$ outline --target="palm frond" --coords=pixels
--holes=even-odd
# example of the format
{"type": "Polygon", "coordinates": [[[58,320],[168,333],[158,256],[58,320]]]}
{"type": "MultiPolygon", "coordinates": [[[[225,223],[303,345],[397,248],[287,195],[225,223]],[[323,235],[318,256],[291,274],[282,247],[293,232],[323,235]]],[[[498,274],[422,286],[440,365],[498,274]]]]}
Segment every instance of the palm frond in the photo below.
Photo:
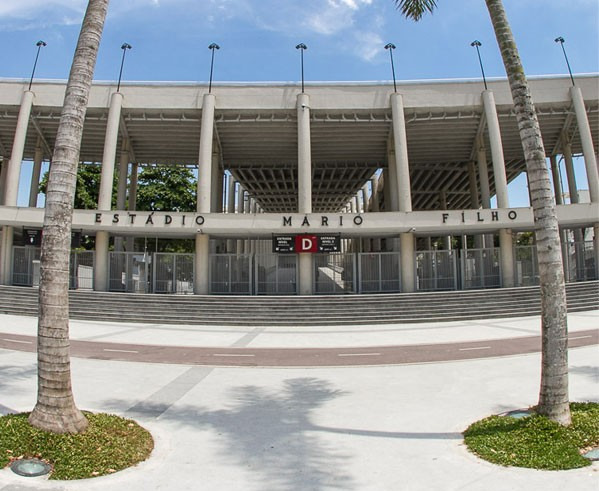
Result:
{"type": "Polygon", "coordinates": [[[394,0],[397,8],[401,11],[402,15],[415,21],[419,21],[426,12],[432,12],[437,7],[436,0],[394,0]]]}

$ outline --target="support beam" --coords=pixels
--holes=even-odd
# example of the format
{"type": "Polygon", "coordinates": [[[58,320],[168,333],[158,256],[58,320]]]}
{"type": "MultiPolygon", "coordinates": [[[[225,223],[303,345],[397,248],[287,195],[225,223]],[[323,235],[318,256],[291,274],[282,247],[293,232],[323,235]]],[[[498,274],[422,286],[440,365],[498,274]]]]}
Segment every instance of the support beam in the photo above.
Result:
{"type": "MultiPolygon", "coordinates": [[[[197,208],[197,213],[210,213],[212,202],[212,167],[215,104],[216,100],[213,94],[207,93],[203,98],[198,167],[197,208]]],[[[209,252],[210,237],[198,230],[196,237],[195,272],[194,281],[194,294],[208,295],[210,291],[209,274],[209,252]]]]}
{"type": "MultiPolygon", "coordinates": [[[[310,119],[310,98],[306,93],[300,93],[297,98],[298,150],[298,213],[312,213],[312,173],[311,150],[310,119]]],[[[299,253],[299,291],[300,295],[309,295],[313,294],[313,256],[309,253],[299,253]]]]}
{"type": "Polygon", "coordinates": [[[40,139],[38,137],[38,143],[35,150],[31,180],[29,198],[29,207],[33,208],[37,207],[37,201],[39,189],[39,184],[40,180],[43,157],[43,152],[40,139]]]}

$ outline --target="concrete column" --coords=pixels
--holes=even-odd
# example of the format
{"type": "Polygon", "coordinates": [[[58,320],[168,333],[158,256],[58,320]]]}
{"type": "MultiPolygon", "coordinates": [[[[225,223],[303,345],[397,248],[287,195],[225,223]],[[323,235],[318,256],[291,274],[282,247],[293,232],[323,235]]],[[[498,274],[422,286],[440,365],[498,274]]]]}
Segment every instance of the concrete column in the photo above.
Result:
{"type": "Polygon", "coordinates": [[[587,175],[591,202],[599,202],[599,173],[597,165],[597,159],[594,148],[590,126],[588,120],[584,102],[580,88],[574,86],[570,88],[570,92],[574,107],[580,136],[582,145],[586,171],[587,175]]]}
{"type": "Polygon", "coordinates": [[[309,95],[302,93],[297,96],[298,145],[298,213],[312,213],[312,180],[311,157],[310,114],[309,95]]]}
{"type": "Polygon", "coordinates": [[[400,243],[401,275],[401,284],[402,292],[408,292],[406,293],[414,292],[416,288],[415,275],[415,239],[413,233],[402,233],[400,236],[400,243]]]}
{"type": "Polygon", "coordinates": [[[213,213],[221,213],[223,210],[223,198],[224,176],[220,163],[220,155],[214,141],[213,145],[212,164],[212,186],[211,209],[213,213]]]}
{"type": "MultiPolygon", "coordinates": [[[[127,183],[128,175],[129,153],[128,151],[122,149],[120,156],[119,164],[118,181],[117,196],[116,209],[121,210],[125,210],[126,204],[127,183]]],[[[124,250],[122,237],[115,237],[115,251],[122,251],[124,250]]]]}
{"type": "Polygon", "coordinates": [[[483,92],[483,101],[487,124],[491,148],[497,203],[497,208],[509,208],[509,201],[507,189],[507,183],[503,150],[499,123],[493,93],[487,90],[483,92]]]}
{"type": "MultiPolygon", "coordinates": [[[[440,202],[441,208],[442,210],[446,210],[448,209],[447,198],[447,194],[446,190],[442,190],[440,193],[440,202]]],[[[452,237],[451,235],[444,237],[444,246],[446,250],[450,250],[452,249],[452,245],[451,241],[452,237]]]]}
{"type": "Polygon", "coordinates": [[[390,157],[388,151],[387,155],[388,159],[388,168],[384,169],[382,174],[383,178],[383,184],[382,188],[383,196],[385,207],[385,212],[393,211],[391,200],[392,202],[390,184],[391,180],[390,173],[390,157]]]}
{"type": "MultiPolygon", "coordinates": [[[[227,202],[227,214],[235,214],[235,196],[236,182],[233,175],[229,174],[228,177],[227,202]]],[[[228,254],[229,253],[235,252],[235,241],[231,239],[228,239],[226,245],[228,254]]]]}
{"type": "MultiPolygon", "coordinates": [[[[376,213],[380,212],[379,199],[379,195],[380,191],[379,186],[379,178],[376,174],[371,180],[372,196],[372,206],[371,208],[372,212],[376,213]]],[[[373,251],[377,252],[381,252],[381,239],[378,237],[374,238],[372,243],[373,251]]]]}
{"type": "MultiPolygon", "coordinates": [[[[501,136],[499,123],[493,93],[485,89],[483,93],[483,102],[491,147],[497,203],[497,208],[509,208],[509,201],[507,187],[507,182],[501,136]]],[[[510,287],[514,286],[514,269],[513,246],[511,230],[504,229],[499,232],[502,278],[502,283],[504,287],[510,287]]]]}
{"type": "Polygon", "coordinates": [[[486,150],[481,141],[477,150],[477,157],[479,176],[480,184],[480,188],[481,202],[482,208],[488,209],[491,207],[490,194],[490,187],[489,180],[488,167],[486,155],[486,150]]]}
{"type": "Polygon", "coordinates": [[[33,208],[37,207],[37,202],[41,172],[42,163],[43,159],[43,151],[41,147],[41,143],[38,137],[38,143],[35,150],[33,166],[30,189],[29,198],[29,207],[33,208]]]}
{"type": "MultiPolygon", "coordinates": [[[[20,108],[13,143],[10,160],[2,165],[7,167],[4,179],[4,205],[9,206],[16,206],[17,204],[19,181],[25,143],[34,94],[30,91],[25,91],[22,96],[20,108]]],[[[2,229],[2,240],[0,252],[0,272],[2,284],[8,285],[12,284],[13,240],[13,228],[5,225],[2,229]]]]}
{"type": "MultiPolygon", "coordinates": [[[[212,195],[212,167],[214,115],[216,101],[214,94],[204,94],[203,98],[198,167],[197,208],[197,213],[211,213],[212,195]]],[[[196,238],[195,271],[194,280],[194,293],[205,295],[209,294],[210,287],[209,280],[209,248],[210,238],[207,234],[197,233],[196,238]]]]}
{"type": "Polygon", "coordinates": [[[550,162],[555,199],[557,205],[563,205],[563,195],[560,176],[558,163],[556,154],[555,155],[550,156],[550,162]]]}
{"type": "Polygon", "coordinates": [[[0,205],[4,204],[4,200],[6,180],[7,169],[8,165],[8,161],[2,157],[0,157],[0,205]]]}
{"type": "MultiPolygon", "coordinates": [[[[396,181],[398,200],[398,210],[404,212],[412,212],[411,190],[405,121],[403,98],[400,94],[394,93],[391,96],[391,103],[393,126],[393,135],[396,165],[396,181]]],[[[414,244],[414,235],[411,233],[401,233],[400,238],[402,291],[407,292],[411,292],[415,291],[415,267],[414,244]]]]}
{"type": "MultiPolygon", "coordinates": [[[[100,185],[98,203],[98,210],[109,211],[111,207],[116,152],[123,96],[120,92],[114,92],[111,97],[105,137],[102,164],[100,185]]],[[[109,257],[109,233],[105,231],[96,231],[95,250],[94,279],[94,290],[99,291],[108,291],[109,257]]]]}
{"type": "Polygon", "coordinates": [[[568,186],[569,193],[570,197],[570,203],[574,204],[579,202],[579,198],[574,168],[571,143],[568,142],[563,145],[563,153],[565,164],[568,186]]]}
{"type": "MultiPolygon", "coordinates": [[[[478,209],[480,205],[479,202],[479,196],[477,184],[476,171],[476,164],[473,160],[468,163],[469,182],[470,196],[471,200],[470,201],[472,209],[478,209]]],[[[480,234],[476,234],[474,237],[474,248],[483,248],[483,236],[480,234]]],[[[467,245],[464,239],[462,248],[465,250],[467,245]]]]}
{"type": "MultiPolygon", "coordinates": [[[[302,93],[297,95],[298,148],[298,212],[307,214],[312,212],[312,177],[311,154],[310,113],[310,100],[308,94],[302,93]]],[[[300,295],[309,295],[313,294],[313,258],[311,253],[299,253],[299,291],[300,295]]]]}
{"type": "MultiPolygon", "coordinates": [[[[237,213],[241,215],[244,211],[244,192],[241,183],[238,187],[237,196],[237,213]]],[[[244,241],[240,239],[237,239],[236,244],[236,254],[243,254],[244,241]]]]}
{"type": "Polygon", "coordinates": [[[407,150],[407,142],[403,101],[403,97],[399,94],[395,93],[391,95],[391,104],[393,124],[393,131],[394,145],[396,164],[396,182],[398,197],[398,211],[412,212],[411,189],[408,155],[407,150]]]}
{"type": "MultiPolygon", "coordinates": [[[[138,173],[139,167],[136,162],[131,163],[130,180],[129,190],[128,203],[127,209],[131,211],[136,210],[137,191],[138,183],[138,173]]],[[[134,251],[134,238],[135,237],[131,236],[127,237],[126,244],[126,250],[130,252],[134,251]]]]}
{"type": "Polygon", "coordinates": [[[5,188],[4,203],[7,206],[17,206],[17,201],[20,175],[27,132],[34,95],[32,91],[25,91],[22,96],[21,102],[10,159],[8,163],[5,188]]]}

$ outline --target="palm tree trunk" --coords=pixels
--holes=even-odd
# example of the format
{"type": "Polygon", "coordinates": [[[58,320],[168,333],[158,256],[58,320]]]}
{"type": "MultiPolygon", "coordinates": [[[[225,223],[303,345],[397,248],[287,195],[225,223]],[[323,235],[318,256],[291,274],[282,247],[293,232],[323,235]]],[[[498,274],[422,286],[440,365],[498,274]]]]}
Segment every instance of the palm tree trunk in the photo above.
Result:
{"type": "Polygon", "coordinates": [[[39,428],[57,433],[79,433],[87,427],[88,421],[75,405],[71,387],[69,343],[69,315],[68,296],[72,214],[79,153],[88,98],[104,23],[108,6],[108,0],[89,0],[71,68],[53,154],[46,195],[46,208],[43,228],[39,296],[38,343],[38,388],[37,403],[29,418],[31,424],[39,428]]]}
{"type": "Polygon", "coordinates": [[[539,267],[542,313],[542,365],[540,395],[537,412],[563,425],[569,425],[571,421],[569,406],[568,383],[567,308],[559,231],[555,205],[546,164],[544,148],[539,125],[529,88],[512,32],[501,0],[485,0],[489,11],[509,81],[525,157],[531,200],[536,228],[536,239],[539,267]]]}

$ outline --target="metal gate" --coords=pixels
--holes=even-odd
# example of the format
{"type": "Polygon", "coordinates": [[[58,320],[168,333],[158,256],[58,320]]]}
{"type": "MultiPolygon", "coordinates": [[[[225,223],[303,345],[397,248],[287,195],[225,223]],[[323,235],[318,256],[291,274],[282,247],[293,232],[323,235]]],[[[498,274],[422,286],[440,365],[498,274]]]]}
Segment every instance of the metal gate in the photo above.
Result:
{"type": "Polygon", "coordinates": [[[210,259],[210,277],[211,293],[220,294],[244,294],[248,295],[252,293],[252,259],[251,255],[241,254],[213,254],[210,259]]]}
{"type": "Polygon", "coordinates": [[[94,251],[72,251],[70,257],[70,282],[69,287],[72,289],[83,289],[92,290],[93,288],[94,276],[94,251]]]}
{"type": "Polygon", "coordinates": [[[22,246],[13,246],[13,261],[12,284],[18,286],[39,286],[39,279],[40,271],[39,267],[40,253],[40,247],[22,246]]]}
{"type": "Polygon", "coordinates": [[[400,254],[396,252],[383,252],[379,253],[360,253],[358,256],[358,265],[359,293],[399,292],[401,288],[400,278],[401,274],[400,269],[400,254]]]}
{"type": "Polygon", "coordinates": [[[109,291],[136,293],[149,293],[149,272],[151,265],[151,255],[137,252],[109,252],[109,291]]]}
{"type": "Polygon", "coordinates": [[[416,259],[416,279],[417,283],[416,288],[419,291],[450,290],[457,290],[457,254],[455,250],[431,250],[429,251],[419,251],[415,253],[416,259]]]}
{"type": "Polygon", "coordinates": [[[584,242],[573,242],[568,244],[567,248],[565,273],[566,281],[572,282],[593,280],[597,279],[597,272],[595,262],[594,245],[593,241],[586,241],[584,242]]]}
{"type": "Polygon", "coordinates": [[[539,284],[539,279],[537,253],[536,245],[528,245],[524,246],[516,246],[514,255],[516,264],[515,270],[516,278],[516,286],[533,286],[539,284]]]}
{"type": "Polygon", "coordinates": [[[498,248],[472,249],[462,250],[461,259],[462,289],[496,288],[501,286],[500,251],[498,248]]]}
{"type": "Polygon", "coordinates": [[[255,294],[274,295],[278,294],[289,295],[293,295],[297,294],[298,258],[297,254],[256,254],[254,257],[255,273],[255,294]]]}
{"type": "Polygon", "coordinates": [[[153,289],[154,293],[193,294],[194,288],[194,254],[166,253],[155,253],[153,264],[153,289]]]}
{"type": "Polygon", "coordinates": [[[313,276],[314,286],[313,290],[314,294],[333,294],[356,293],[355,283],[356,273],[356,255],[352,253],[334,253],[332,254],[313,254],[314,278],[313,276]]]}

